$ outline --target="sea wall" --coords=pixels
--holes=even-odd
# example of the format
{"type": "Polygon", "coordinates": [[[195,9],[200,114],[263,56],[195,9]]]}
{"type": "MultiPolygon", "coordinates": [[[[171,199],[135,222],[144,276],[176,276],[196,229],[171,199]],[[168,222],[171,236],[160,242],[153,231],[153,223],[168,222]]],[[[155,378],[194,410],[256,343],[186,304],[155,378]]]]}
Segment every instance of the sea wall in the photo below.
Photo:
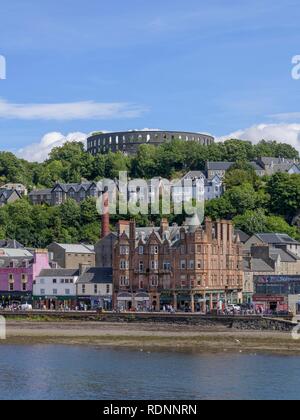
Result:
{"type": "Polygon", "coordinates": [[[0,311],[0,315],[3,315],[7,319],[15,319],[43,321],[67,321],[90,322],[128,323],[133,323],[140,324],[145,323],[195,326],[195,328],[208,329],[212,329],[221,326],[231,329],[241,330],[272,331],[291,331],[297,325],[288,319],[269,318],[258,316],[203,316],[196,314],[143,314],[131,313],[133,314],[104,313],[100,314],[88,312],[12,312],[0,311]]]}

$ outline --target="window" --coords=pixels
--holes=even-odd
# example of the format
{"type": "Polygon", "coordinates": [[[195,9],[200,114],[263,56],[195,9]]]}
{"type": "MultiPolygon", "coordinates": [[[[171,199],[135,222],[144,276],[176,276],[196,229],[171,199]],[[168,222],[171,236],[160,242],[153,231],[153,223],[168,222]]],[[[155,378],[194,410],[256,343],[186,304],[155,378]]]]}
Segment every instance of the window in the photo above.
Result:
{"type": "Polygon", "coordinates": [[[45,289],[41,289],[40,292],[40,293],[42,296],[45,295],[45,289]]]}
{"type": "Polygon", "coordinates": [[[110,294],[110,285],[106,285],[106,294],[110,294]]]}
{"type": "Polygon", "coordinates": [[[120,286],[125,286],[125,287],[129,286],[129,279],[127,277],[121,276],[120,279],[120,286]]]}
{"type": "Polygon", "coordinates": [[[120,268],[121,270],[125,270],[129,268],[129,262],[126,260],[120,260],[120,268]]]}
{"type": "Polygon", "coordinates": [[[194,260],[190,260],[189,263],[189,269],[193,270],[195,268],[195,264],[194,260]]]}
{"type": "Polygon", "coordinates": [[[86,292],[86,288],[84,284],[83,283],[81,290],[82,288],[82,294],[85,294],[86,292]]]}
{"type": "Polygon", "coordinates": [[[150,286],[154,287],[158,287],[158,276],[151,276],[150,282],[150,286]]]}
{"type": "Polygon", "coordinates": [[[54,296],[58,294],[58,290],[57,289],[53,289],[53,294],[54,296]]]}
{"type": "Polygon", "coordinates": [[[96,285],[94,285],[94,294],[97,294],[98,292],[98,286],[96,285]]]}
{"type": "Polygon", "coordinates": [[[13,283],[9,283],[9,291],[14,291],[14,283],[12,282],[13,283]]]}
{"type": "Polygon", "coordinates": [[[158,255],[159,251],[159,247],[157,246],[151,246],[151,254],[154,255],[158,255]]]}
{"type": "Polygon", "coordinates": [[[180,269],[185,270],[186,268],[186,260],[181,260],[180,263],[180,269]]]}
{"type": "Polygon", "coordinates": [[[182,288],[186,287],[186,276],[181,276],[181,286],[182,288]]]}
{"type": "Polygon", "coordinates": [[[144,265],[143,261],[140,261],[139,264],[139,272],[143,272],[144,270],[144,265]]]}
{"type": "Polygon", "coordinates": [[[166,270],[171,270],[171,263],[168,261],[164,261],[163,265],[163,269],[166,270]]]}
{"type": "Polygon", "coordinates": [[[158,262],[157,260],[153,260],[150,262],[150,266],[151,270],[157,270],[158,268],[158,262]]]}
{"type": "Polygon", "coordinates": [[[57,284],[57,279],[53,279],[53,284],[57,284]]]}
{"type": "Polygon", "coordinates": [[[65,289],[65,295],[70,295],[71,293],[70,294],[70,289],[65,289]]]}
{"type": "Polygon", "coordinates": [[[120,255],[129,255],[129,247],[127,246],[120,246],[120,255]]]}
{"type": "Polygon", "coordinates": [[[139,255],[143,255],[144,253],[144,247],[143,246],[139,246],[139,255]]]}

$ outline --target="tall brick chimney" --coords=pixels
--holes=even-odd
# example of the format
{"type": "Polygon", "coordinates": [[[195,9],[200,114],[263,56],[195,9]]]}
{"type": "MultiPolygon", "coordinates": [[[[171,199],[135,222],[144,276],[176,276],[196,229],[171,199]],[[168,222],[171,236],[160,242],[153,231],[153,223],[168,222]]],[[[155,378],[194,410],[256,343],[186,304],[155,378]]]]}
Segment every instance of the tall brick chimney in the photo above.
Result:
{"type": "Polygon", "coordinates": [[[212,230],[213,226],[212,219],[210,217],[206,217],[205,222],[205,232],[207,237],[208,243],[211,243],[212,241],[212,230]]]}
{"type": "Polygon", "coordinates": [[[102,219],[101,234],[101,239],[103,239],[109,235],[110,233],[110,224],[109,205],[109,197],[107,192],[103,194],[103,197],[102,219]]]}
{"type": "Polygon", "coordinates": [[[167,218],[162,218],[161,221],[160,228],[160,232],[161,238],[165,232],[169,230],[169,222],[167,218]]]}

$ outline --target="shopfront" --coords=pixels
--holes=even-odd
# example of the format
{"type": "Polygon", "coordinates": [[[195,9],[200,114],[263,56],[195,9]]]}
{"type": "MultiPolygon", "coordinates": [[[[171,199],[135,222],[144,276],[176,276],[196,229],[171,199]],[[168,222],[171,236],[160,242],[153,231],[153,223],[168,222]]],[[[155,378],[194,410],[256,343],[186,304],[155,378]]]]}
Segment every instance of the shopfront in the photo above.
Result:
{"type": "Polygon", "coordinates": [[[146,293],[137,293],[134,298],[135,305],[135,309],[139,312],[146,312],[150,310],[150,296],[146,293]]]}
{"type": "Polygon", "coordinates": [[[261,313],[268,313],[287,312],[289,307],[287,297],[280,295],[254,295],[253,298],[253,305],[256,312],[261,313]]]}
{"type": "Polygon", "coordinates": [[[63,296],[35,296],[34,295],[33,300],[34,309],[47,310],[75,310],[76,308],[76,296],[67,296],[69,297],[63,296]]]}
{"type": "Polygon", "coordinates": [[[21,292],[15,291],[17,292],[1,292],[0,295],[1,298],[0,303],[1,307],[5,308],[8,307],[18,307],[19,305],[26,304],[32,304],[32,293],[30,292],[21,292]]]}
{"type": "Polygon", "coordinates": [[[133,298],[131,294],[127,293],[120,293],[117,297],[117,309],[123,311],[129,311],[133,310],[133,298]]]}

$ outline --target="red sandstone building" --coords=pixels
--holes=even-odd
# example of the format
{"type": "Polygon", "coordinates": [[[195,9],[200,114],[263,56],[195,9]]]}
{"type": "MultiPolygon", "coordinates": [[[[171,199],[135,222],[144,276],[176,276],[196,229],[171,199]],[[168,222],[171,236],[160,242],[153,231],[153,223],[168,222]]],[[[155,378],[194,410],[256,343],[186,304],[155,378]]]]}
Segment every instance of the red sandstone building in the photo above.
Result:
{"type": "Polygon", "coordinates": [[[224,220],[213,222],[207,217],[204,227],[195,224],[195,220],[189,220],[181,227],[175,225],[169,226],[167,219],[162,220],[160,228],[136,228],[135,222],[120,222],[118,235],[113,254],[113,295],[114,307],[127,310],[153,310],[157,311],[169,306],[179,310],[204,312],[223,308],[228,303],[240,303],[242,299],[243,276],[242,257],[242,250],[239,237],[234,235],[232,223],[224,220]]]}

